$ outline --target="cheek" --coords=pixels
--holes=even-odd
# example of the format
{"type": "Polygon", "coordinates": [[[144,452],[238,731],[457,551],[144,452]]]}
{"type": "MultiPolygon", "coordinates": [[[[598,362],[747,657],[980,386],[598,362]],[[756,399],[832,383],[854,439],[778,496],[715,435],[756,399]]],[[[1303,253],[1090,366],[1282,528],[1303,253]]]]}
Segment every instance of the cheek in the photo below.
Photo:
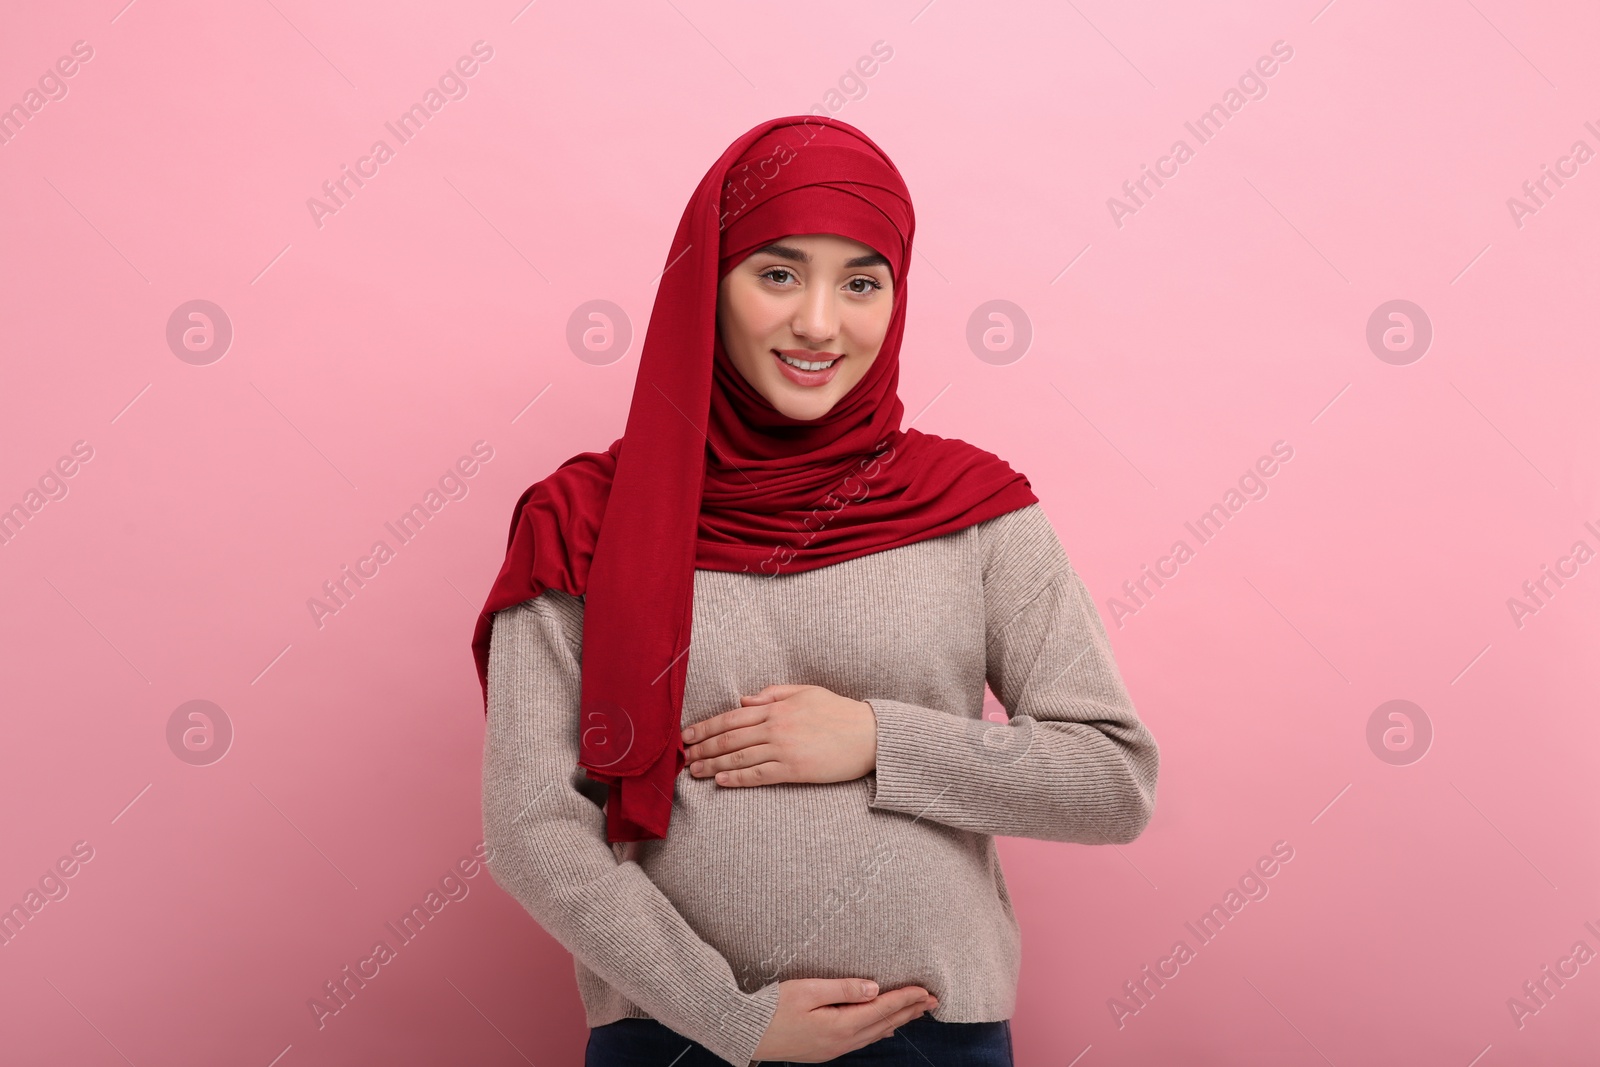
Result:
{"type": "Polygon", "coordinates": [[[724,348],[730,358],[737,366],[744,367],[747,361],[746,352],[745,330],[737,315],[730,312],[726,312],[719,316],[717,330],[724,348]]]}
{"type": "Polygon", "coordinates": [[[886,335],[892,312],[892,305],[885,303],[881,309],[877,307],[862,309],[859,314],[852,318],[850,327],[855,345],[865,353],[876,354],[881,347],[886,335]]]}
{"type": "Polygon", "coordinates": [[[730,309],[732,313],[728,320],[734,338],[725,338],[725,344],[730,340],[744,351],[764,351],[768,339],[773,333],[776,324],[781,321],[781,310],[774,307],[772,301],[765,299],[762,293],[742,293],[730,309]]]}

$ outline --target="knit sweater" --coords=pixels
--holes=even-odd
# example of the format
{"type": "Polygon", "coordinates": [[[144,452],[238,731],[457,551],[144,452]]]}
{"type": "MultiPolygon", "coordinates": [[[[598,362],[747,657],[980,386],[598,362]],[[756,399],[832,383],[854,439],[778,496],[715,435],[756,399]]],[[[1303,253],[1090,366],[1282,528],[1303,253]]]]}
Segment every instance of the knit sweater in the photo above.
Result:
{"type": "Polygon", "coordinates": [[[886,990],[916,983],[939,997],[933,1018],[949,1022],[1003,1021],[1014,1013],[1021,935],[994,844],[994,835],[1079,843],[1131,842],[1154,811],[1159,752],[1124,688],[1099,614],[1041,507],[1036,503],[948,534],[802,573],[694,572],[693,627],[681,724],[707,720],[770,684],[815,684],[870,705],[876,719],[876,769],[855,781],[730,787],[680,772],[666,839],[607,844],[603,786],[577,768],[583,600],[553,589],[493,616],[483,790],[484,835],[494,851],[492,875],[573,957],[588,1026],[628,1017],[654,1018],[738,1067],[746,1067],[775,1012],[780,980],[865,977],[886,990]],[[986,683],[1010,718],[1002,723],[983,718],[986,683]]]}

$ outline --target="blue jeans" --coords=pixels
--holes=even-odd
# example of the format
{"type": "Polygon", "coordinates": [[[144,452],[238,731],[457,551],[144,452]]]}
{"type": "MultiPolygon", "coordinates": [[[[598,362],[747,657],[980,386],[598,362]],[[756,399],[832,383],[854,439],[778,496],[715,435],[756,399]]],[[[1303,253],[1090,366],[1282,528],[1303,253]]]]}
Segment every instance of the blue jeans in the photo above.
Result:
{"type": "MultiPolygon", "coordinates": [[[[894,1034],[825,1062],[850,1067],[1014,1067],[1009,1021],[966,1023],[941,1022],[924,1013],[897,1028],[894,1034]]],[[[591,1029],[583,1067],[729,1067],[726,1062],[705,1048],[652,1019],[626,1018],[591,1029]]],[[[758,1061],[769,1067],[788,1067],[779,1061],[758,1061]]]]}

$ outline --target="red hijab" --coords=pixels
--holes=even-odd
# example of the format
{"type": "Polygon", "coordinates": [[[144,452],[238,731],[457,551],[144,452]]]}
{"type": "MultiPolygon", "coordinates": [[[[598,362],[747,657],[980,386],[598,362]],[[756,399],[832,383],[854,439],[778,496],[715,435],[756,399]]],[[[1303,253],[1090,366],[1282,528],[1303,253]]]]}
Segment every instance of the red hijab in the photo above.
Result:
{"type": "Polygon", "coordinates": [[[915,222],[908,191],[892,161],[858,129],[829,117],[795,116],[765,121],[734,141],[700,181],[677,227],[650,317],[624,434],[605,451],[580,453],[525,491],[514,509],[504,564],[477,620],[472,644],[486,705],[491,616],[553,588],[583,598],[580,763],[590,779],[608,783],[607,840],[659,839],[667,836],[676,776],[685,764],[680,711],[688,668],[694,569],[775,574],[807,571],[949,533],[1036,502],[1028,480],[995,455],[964,442],[899,428],[904,408],[896,392],[915,222]],[[893,280],[893,314],[879,353],[863,378],[821,418],[797,421],[775,410],[731,363],[716,328],[719,280],[749,254],[785,236],[829,232],[863,242],[889,259],[893,280]]]}

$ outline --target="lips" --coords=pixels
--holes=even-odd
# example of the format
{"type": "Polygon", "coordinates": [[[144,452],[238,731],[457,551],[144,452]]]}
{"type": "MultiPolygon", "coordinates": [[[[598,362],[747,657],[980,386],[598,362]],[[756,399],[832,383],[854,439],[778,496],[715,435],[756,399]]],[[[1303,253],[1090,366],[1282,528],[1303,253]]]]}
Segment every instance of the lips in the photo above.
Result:
{"type": "Polygon", "coordinates": [[[807,387],[816,387],[826,384],[837,372],[844,356],[838,353],[792,350],[772,350],[774,360],[781,372],[794,383],[807,387]],[[809,362],[821,362],[833,359],[833,364],[824,370],[808,371],[794,366],[782,359],[780,355],[809,362]]]}

